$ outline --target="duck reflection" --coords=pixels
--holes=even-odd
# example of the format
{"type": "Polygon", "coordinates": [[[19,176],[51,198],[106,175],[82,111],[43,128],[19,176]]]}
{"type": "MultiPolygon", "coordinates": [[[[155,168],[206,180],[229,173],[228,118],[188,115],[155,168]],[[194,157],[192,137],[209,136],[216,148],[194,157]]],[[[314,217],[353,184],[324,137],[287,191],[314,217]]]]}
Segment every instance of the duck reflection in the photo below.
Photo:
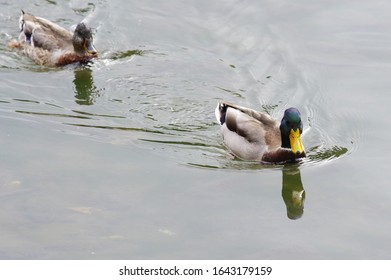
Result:
{"type": "Polygon", "coordinates": [[[287,209],[287,215],[289,219],[295,220],[301,218],[304,212],[305,191],[302,183],[300,171],[297,166],[284,166],[282,173],[282,196],[287,209]]]}
{"type": "Polygon", "coordinates": [[[87,67],[82,67],[74,71],[75,78],[73,81],[75,88],[75,102],[80,105],[93,105],[95,98],[99,95],[99,91],[94,84],[92,74],[92,70],[87,67]]]}

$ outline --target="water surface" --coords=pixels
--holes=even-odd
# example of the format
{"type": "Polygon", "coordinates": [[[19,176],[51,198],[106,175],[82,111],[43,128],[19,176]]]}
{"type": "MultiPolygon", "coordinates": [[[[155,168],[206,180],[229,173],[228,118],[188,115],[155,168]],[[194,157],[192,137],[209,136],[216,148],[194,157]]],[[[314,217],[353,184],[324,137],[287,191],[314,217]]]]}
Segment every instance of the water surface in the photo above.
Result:
{"type": "Polygon", "coordinates": [[[391,250],[390,233],[391,191],[388,185],[388,108],[390,103],[390,19],[387,11],[391,8],[387,1],[357,1],[346,3],[338,1],[233,1],[110,1],[36,1],[1,2],[0,65],[0,145],[0,259],[331,259],[389,259],[391,250]],[[303,142],[309,157],[300,164],[285,166],[262,165],[233,159],[224,146],[214,114],[216,103],[224,100],[260,110],[280,120],[285,109],[294,106],[300,109],[305,127],[303,142]],[[19,9],[46,17],[70,29],[84,18],[93,28],[95,45],[100,57],[87,65],[71,65],[57,69],[38,66],[27,58],[7,48],[7,41],[18,36],[19,9]]]}

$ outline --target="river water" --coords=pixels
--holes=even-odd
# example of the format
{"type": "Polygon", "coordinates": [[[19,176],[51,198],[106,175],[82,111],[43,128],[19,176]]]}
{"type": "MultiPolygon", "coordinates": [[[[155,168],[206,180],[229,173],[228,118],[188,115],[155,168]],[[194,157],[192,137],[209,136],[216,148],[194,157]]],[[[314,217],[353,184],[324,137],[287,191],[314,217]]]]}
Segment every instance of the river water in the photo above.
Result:
{"type": "Polygon", "coordinates": [[[389,1],[331,1],[289,0],[159,1],[51,1],[36,0],[0,2],[0,69],[0,259],[389,259],[391,255],[391,197],[388,140],[391,134],[388,121],[391,92],[391,22],[389,1]],[[218,101],[228,101],[265,112],[280,120],[286,107],[296,106],[301,112],[304,124],[303,143],[309,157],[298,165],[263,165],[233,159],[224,146],[213,110],[218,101]],[[56,69],[34,65],[32,61],[7,47],[8,40],[18,37],[18,21],[21,8],[30,13],[47,18],[70,29],[83,19],[93,28],[94,42],[100,57],[87,65],[71,65],[56,69]]]}

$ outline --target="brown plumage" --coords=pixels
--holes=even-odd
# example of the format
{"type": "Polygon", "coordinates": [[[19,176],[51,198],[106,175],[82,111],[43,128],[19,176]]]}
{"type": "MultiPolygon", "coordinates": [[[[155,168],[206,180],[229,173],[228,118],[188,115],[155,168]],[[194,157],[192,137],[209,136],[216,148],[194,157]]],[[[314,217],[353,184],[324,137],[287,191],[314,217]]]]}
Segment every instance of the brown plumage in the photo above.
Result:
{"type": "Polygon", "coordinates": [[[22,12],[19,22],[21,32],[19,36],[19,41],[14,40],[9,43],[9,46],[15,48],[21,48],[24,54],[40,65],[55,66],[62,66],[70,63],[79,62],[87,62],[98,55],[93,45],[93,40],[91,30],[83,23],[79,23],[73,33],[46,19],[22,12]]]}

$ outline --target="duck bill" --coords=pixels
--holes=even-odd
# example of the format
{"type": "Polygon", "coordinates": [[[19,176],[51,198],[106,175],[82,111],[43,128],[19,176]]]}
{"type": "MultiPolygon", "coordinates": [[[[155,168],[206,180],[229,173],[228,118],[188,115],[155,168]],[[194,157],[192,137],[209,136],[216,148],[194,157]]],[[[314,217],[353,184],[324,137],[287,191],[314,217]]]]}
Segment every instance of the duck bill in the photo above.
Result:
{"type": "Polygon", "coordinates": [[[304,152],[303,144],[302,144],[300,136],[300,130],[298,129],[295,130],[291,129],[289,136],[291,148],[292,152],[296,154],[300,154],[304,152]]]}
{"type": "Polygon", "coordinates": [[[85,44],[85,48],[86,48],[88,54],[93,56],[97,56],[97,52],[94,46],[93,45],[91,40],[86,40],[85,44]]]}

